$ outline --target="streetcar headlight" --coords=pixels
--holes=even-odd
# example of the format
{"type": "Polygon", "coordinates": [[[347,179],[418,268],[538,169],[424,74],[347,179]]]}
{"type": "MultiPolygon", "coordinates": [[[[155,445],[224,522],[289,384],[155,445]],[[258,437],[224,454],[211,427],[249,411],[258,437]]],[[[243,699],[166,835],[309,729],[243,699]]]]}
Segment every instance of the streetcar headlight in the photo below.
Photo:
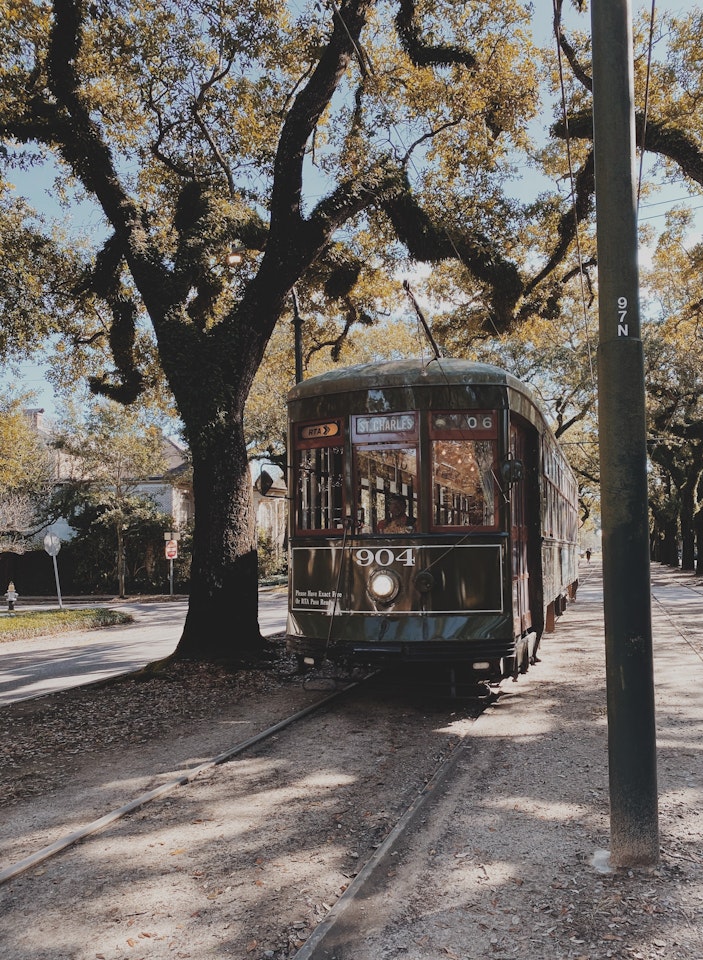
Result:
{"type": "Polygon", "coordinates": [[[369,578],[367,585],[367,589],[373,600],[383,603],[390,603],[398,594],[400,587],[400,581],[397,575],[394,571],[386,569],[374,571],[369,578]]]}

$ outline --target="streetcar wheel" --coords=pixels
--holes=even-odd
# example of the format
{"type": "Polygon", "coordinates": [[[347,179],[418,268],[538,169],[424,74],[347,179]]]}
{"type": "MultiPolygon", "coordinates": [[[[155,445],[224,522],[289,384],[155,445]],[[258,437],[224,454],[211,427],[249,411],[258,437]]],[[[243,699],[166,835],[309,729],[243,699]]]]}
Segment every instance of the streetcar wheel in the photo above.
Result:
{"type": "Polygon", "coordinates": [[[506,678],[510,677],[517,678],[516,661],[516,657],[513,656],[503,658],[502,665],[502,676],[506,678]]]}

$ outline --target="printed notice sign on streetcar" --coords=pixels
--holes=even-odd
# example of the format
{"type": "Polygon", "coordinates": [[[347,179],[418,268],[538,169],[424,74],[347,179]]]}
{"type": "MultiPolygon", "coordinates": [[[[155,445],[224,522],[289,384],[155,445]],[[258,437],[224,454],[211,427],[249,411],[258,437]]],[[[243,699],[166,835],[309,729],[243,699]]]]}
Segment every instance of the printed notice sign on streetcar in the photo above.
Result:
{"type": "Polygon", "coordinates": [[[293,608],[304,610],[323,610],[330,614],[335,605],[335,595],[338,602],[342,595],[338,592],[319,590],[307,590],[295,589],[293,599],[293,608]]]}

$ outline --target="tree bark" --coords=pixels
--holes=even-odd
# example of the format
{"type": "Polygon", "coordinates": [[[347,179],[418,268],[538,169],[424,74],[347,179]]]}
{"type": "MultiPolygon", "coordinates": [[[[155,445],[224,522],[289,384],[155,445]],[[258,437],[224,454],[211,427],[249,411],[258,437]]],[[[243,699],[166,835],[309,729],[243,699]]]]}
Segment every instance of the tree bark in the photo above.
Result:
{"type": "Polygon", "coordinates": [[[703,511],[699,511],[694,518],[695,544],[695,573],[699,576],[703,576],[703,511]]]}
{"type": "Polygon", "coordinates": [[[676,520],[666,520],[663,530],[663,538],[660,549],[660,559],[662,563],[675,567],[679,565],[677,534],[677,524],[676,520]]]}
{"type": "Polygon", "coordinates": [[[196,523],[194,532],[189,606],[183,632],[173,656],[180,660],[242,662],[257,656],[261,651],[262,640],[258,620],[258,574],[252,492],[241,413],[233,409],[219,429],[211,435],[207,444],[200,442],[193,458],[193,482],[196,523]]]}
{"type": "Polygon", "coordinates": [[[694,530],[693,526],[694,508],[694,489],[688,481],[681,489],[681,503],[680,520],[682,547],[681,570],[694,570],[694,530]]]}

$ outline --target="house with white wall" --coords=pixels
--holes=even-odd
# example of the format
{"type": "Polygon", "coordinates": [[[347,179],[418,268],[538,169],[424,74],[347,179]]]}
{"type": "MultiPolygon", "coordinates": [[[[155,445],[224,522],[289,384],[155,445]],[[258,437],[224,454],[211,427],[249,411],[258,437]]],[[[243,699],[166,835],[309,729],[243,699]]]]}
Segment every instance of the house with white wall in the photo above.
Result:
{"type": "MultiPolygon", "coordinates": [[[[183,448],[170,438],[163,437],[162,453],[165,463],[165,471],[159,475],[142,479],[134,488],[135,494],[151,497],[163,512],[172,516],[175,530],[183,530],[194,519],[194,500],[187,455],[183,448]]],[[[282,471],[277,466],[265,465],[263,469],[271,479],[271,485],[265,484],[265,493],[261,483],[262,468],[255,463],[250,467],[257,533],[262,532],[269,536],[278,554],[283,557],[285,550],[287,514],[287,489],[282,471]]],[[[55,477],[57,483],[66,482],[72,475],[70,458],[61,450],[51,449],[55,460],[55,477]]],[[[48,442],[51,435],[44,424],[44,410],[40,408],[29,408],[24,412],[34,427],[48,442]]],[[[73,533],[65,520],[61,519],[52,525],[51,530],[63,541],[71,540],[73,533]]],[[[47,531],[41,531],[40,541],[47,531]]]]}

